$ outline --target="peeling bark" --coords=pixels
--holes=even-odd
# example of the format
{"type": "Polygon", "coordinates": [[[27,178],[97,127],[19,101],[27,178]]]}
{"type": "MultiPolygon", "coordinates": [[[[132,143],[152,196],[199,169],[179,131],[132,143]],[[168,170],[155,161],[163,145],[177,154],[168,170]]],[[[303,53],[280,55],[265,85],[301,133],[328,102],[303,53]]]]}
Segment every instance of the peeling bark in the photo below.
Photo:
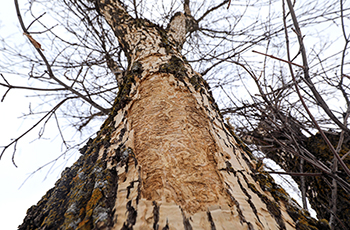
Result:
{"type": "Polygon", "coordinates": [[[90,141],[82,151],[83,155],[71,168],[66,170],[54,188],[48,192],[38,204],[29,209],[24,222],[19,229],[299,229],[315,229],[316,221],[303,212],[290,197],[263,172],[254,171],[255,161],[246,146],[237,139],[232,131],[225,125],[207,85],[200,75],[192,69],[181,54],[181,48],[187,33],[185,15],[180,12],[170,24],[167,31],[146,20],[131,18],[122,7],[119,1],[100,0],[97,8],[111,26],[123,47],[129,62],[128,70],[125,74],[114,105],[109,117],[102,126],[95,139],[90,141]]]}

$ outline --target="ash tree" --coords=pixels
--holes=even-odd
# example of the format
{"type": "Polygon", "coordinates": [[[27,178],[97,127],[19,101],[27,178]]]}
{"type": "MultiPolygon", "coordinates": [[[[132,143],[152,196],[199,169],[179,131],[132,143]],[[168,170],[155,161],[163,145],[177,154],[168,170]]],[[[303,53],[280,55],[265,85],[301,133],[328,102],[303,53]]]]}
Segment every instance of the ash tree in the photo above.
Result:
{"type": "MultiPolygon", "coordinates": [[[[277,12],[272,9],[279,1],[250,1],[244,2],[226,1],[121,1],[117,0],[47,1],[32,1],[22,5],[15,0],[18,20],[32,52],[14,49],[9,42],[2,42],[2,49],[9,61],[2,64],[3,69],[1,86],[6,90],[1,100],[6,100],[14,90],[28,90],[36,92],[45,102],[45,110],[31,111],[27,116],[42,115],[34,126],[3,147],[1,156],[20,143],[23,136],[53,120],[57,125],[67,152],[79,146],[81,155],[78,161],[62,172],[62,176],[38,203],[30,208],[19,229],[226,229],[236,228],[259,229],[329,229],[328,219],[332,227],[346,224],[336,213],[323,215],[318,220],[314,219],[285,192],[262,167],[261,160],[254,155],[235,133],[231,121],[242,136],[249,137],[259,128],[260,120],[273,115],[264,104],[253,97],[253,103],[232,99],[232,90],[238,80],[255,81],[266,104],[273,104],[270,93],[262,90],[261,78],[256,72],[263,61],[258,54],[251,55],[252,48],[277,46],[272,50],[278,54],[278,44],[289,41],[288,31],[293,29],[299,39],[300,51],[304,63],[300,65],[307,82],[309,71],[303,47],[303,39],[293,5],[290,1],[277,12]],[[94,121],[105,119],[96,135],[92,135],[82,146],[69,144],[61,127],[67,122],[79,132],[85,133],[94,121]],[[9,76],[13,74],[27,77],[32,86],[14,85],[9,76]],[[250,121],[249,116],[255,110],[257,118],[250,121]],[[22,65],[20,71],[12,66],[14,62],[22,65]],[[216,92],[221,112],[213,97],[216,92]],[[247,119],[248,124],[239,120],[240,115],[247,119]],[[225,124],[223,114],[228,118],[225,124]]],[[[337,158],[346,175],[342,176],[335,170],[323,167],[322,176],[348,193],[347,170],[341,159],[337,158]]],[[[302,167],[305,163],[289,164],[285,147],[279,143],[276,162],[285,162],[285,170],[290,173],[297,167],[302,167]]],[[[315,13],[303,21],[304,25],[313,25],[315,13]]],[[[295,65],[289,55],[277,61],[295,65]]],[[[276,76],[276,69],[265,66],[264,70],[276,76]]],[[[294,77],[291,85],[299,87],[300,80],[294,77]]],[[[298,151],[292,156],[308,161],[298,151]]],[[[305,182],[300,182],[301,189],[307,190],[305,182]]],[[[264,74],[264,84],[272,76],[264,74]]],[[[312,158],[314,168],[321,169],[312,158]]],[[[261,143],[253,141],[253,148],[261,143]]],[[[12,151],[14,165],[16,151],[12,151]]]]}

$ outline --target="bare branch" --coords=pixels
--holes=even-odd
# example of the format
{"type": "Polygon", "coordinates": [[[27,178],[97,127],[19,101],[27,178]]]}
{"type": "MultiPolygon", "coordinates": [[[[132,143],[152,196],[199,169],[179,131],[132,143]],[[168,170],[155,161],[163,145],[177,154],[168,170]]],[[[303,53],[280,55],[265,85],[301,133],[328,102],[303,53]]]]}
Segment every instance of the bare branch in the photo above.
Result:
{"type": "Polygon", "coordinates": [[[308,64],[307,57],[302,35],[293,6],[291,2],[291,0],[286,0],[293,22],[298,39],[299,44],[301,53],[302,55],[304,75],[306,82],[307,82],[309,87],[316,99],[318,103],[332,120],[342,129],[349,133],[350,135],[350,129],[342,124],[329,108],[327,104],[319,93],[316,89],[310,77],[308,64]]]}
{"type": "MultiPolygon", "coordinates": [[[[296,91],[302,104],[303,104],[304,108],[307,112],[309,116],[327,144],[330,149],[341,165],[348,176],[350,176],[350,172],[349,168],[345,165],[344,161],[340,158],[339,154],[337,153],[327,137],[326,136],[323,131],[318,124],[318,123],[308,108],[301,94],[300,93],[296,78],[295,78],[291,63],[289,63],[290,72],[292,77],[295,84],[296,91]]],[[[311,81],[309,77],[308,71],[308,67],[306,54],[303,42],[302,36],[292,4],[290,0],[286,0],[288,4],[293,20],[294,25],[298,34],[299,45],[300,45],[303,58],[304,70],[305,78],[309,80],[307,81],[310,82],[311,81]]],[[[320,102],[325,104],[325,103],[315,88],[313,84],[309,86],[312,91],[313,91],[315,96],[318,100],[320,102]]],[[[341,125],[341,126],[347,128],[343,130],[345,130],[350,132],[350,130],[337,119],[336,120],[332,119],[332,120],[338,124],[338,121],[341,125]]],[[[290,57],[288,54],[288,58],[290,61],[290,57]]],[[[327,108],[329,110],[328,106],[327,106],[323,108],[327,108]]],[[[326,113],[331,117],[330,114],[326,113]]],[[[331,114],[334,116],[332,112],[331,114]]],[[[327,112],[326,109],[325,112],[327,112]]]]}
{"type": "MultiPolygon", "coordinates": [[[[39,47],[35,47],[37,51],[46,65],[47,69],[46,73],[50,76],[50,78],[54,80],[59,84],[61,85],[66,89],[70,91],[76,95],[92,105],[93,106],[106,114],[108,113],[108,109],[106,109],[97,104],[93,101],[87,98],[83,95],[71,87],[70,87],[57,78],[55,76],[52,70],[51,66],[48,62],[45,56],[42,52],[42,51],[39,47]]],[[[16,8],[17,16],[19,20],[21,27],[25,34],[29,34],[24,25],[20,12],[18,2],[18,0],[15,0],[15,4],[16,8]]]]}
{"type": "Polygon", "coordinates": [[[201,21],[208,15],[212,12],[221,7],[230,1],[231,0],[224,0],[224,1],[216,6],[213,7],[209,9],[200,17],[199,18],[198,20],[197,18],[197,22],[200,22],[201,21]]]}
{"type": "Polygon", "coordinates": [[[290,64],[297,66],[303,69],[305,68],[305,67],[298,64],[294,63],[291,61],[287,61],[280,58],[276,57],[275,56],[266,54],[253,50],[252,52],[260,54],[274,59],[290,64]]]}
{"type": "Polygon", "coordinates": [[[4,148],[2,151],[0,155],[0,160],[5,152],[10,146],[14,145],[14,151],[12,155],[12,162],[17,168],[17,166],[15,163],[14,158],[16,151],[16,146],[19,140],[36,127],[43,121],[53,115],[54,112],[63,104],[68,100],[71,99],[73,99],[73,97],[69,97],[71,98],[66,98],[59,103],[53,108],[48,112],[47,112],[45,116],[44,116],[29,129],[22,134],[7,145],[2,147],[4,148]]]}

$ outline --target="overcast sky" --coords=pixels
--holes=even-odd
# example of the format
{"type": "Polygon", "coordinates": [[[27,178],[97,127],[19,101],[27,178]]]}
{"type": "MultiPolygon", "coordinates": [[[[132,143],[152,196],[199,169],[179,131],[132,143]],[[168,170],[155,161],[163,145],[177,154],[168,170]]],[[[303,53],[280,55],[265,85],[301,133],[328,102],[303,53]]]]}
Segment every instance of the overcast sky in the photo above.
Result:
{"type": "MultiPolygon", "coordinates": [[[[28,208],[37,203],[46,192],[48,190],[53,187],[61,172],[66,166],[72,164],[77,158],[79,154],[75,154],[68,162],[64,161],[67,165],[59,163],[54,165],[48,175],[48,168],[38,172],[26,181],[20,189],[20,187],[29,175],[39,167],[50,161],[61,152],[61,144],[58,138],[50,140],[35,141],[38,131],[35,131],[18,143],[15,159],[18,169],[11,162],[13,148],[10,148],[4,155],[0,162],[0,230],[6,230],[17,229],[17,226],[21,224],[28,208]]],[[[4,146],[10,142],[11,138],[15,138],[22,133],[33,124],[36,120],[28,120],[24,121],[20,118],[23,113],[29,111],[28,106],[32,99],[25,96],[29,94],[27,91],[14,90],[9,92],[4,102],[0,102],[0,146],[4,146]]],[[[13,0],[2,0],[0,10],[0,36],[7,39],[24,39],[23,35],[19,28],[13,0]]],[[[16,77],[5,74],[12,84],[18,83],[16,77]]],[[[6,90],[0,86],[0,97],[2,97],[6,90]]],[[[28,43],[28,49],[30,48],[28,43]]]]}

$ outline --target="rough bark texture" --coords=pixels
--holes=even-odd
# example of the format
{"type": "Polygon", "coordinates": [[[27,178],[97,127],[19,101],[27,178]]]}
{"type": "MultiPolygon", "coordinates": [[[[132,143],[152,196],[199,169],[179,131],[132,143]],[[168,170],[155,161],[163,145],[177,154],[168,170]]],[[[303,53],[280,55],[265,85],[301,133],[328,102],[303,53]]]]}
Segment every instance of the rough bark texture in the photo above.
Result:
{"type": "Polygon", "coordinates": [[[159,27],[145,20],[135,20],[128,15],[118,1],[106,1],[98,3],[99,12],[104,15],[121,43],[128,58],[129,65],[110,116],[102,126],[95,139],[90,141],[81,151],[83,155],[73,166],[62,173],[62,177],[37,205],[30,208],[20,229],[266,229],[321,229],[324,223],[310,218],[266,173],[255,170],[255,161],[248,149],[239,141],[225,124],[212,97],[208,86],[198,73],[192,70],[180,53],[180,49],[185,38],[183,14],[179,12],[166,31],[159,27]]]}
{"type": "MultiPolygon", "coordinates": [[[[330,178],[316,177],[305,177],[306,190],[306,194],[310,202],[311,206],[316,212],[319,219],[324,219],[329,220],[330,216],[332,196],[330,178]]],[[[298,138],[299,144],[306,149],[322,162],[332,162],[334,157],[334,156],[322,138],[320,134],[313,135],[308,138],[304,136],[297,130],[299,134],[298,138]]],[[[264,149],[267,154],[267,157],[272,159],[286,171],[291,172],[299,172],[300,158],[282,148],[274,142],[269,143],[274,148],[264,149]]],[[[337,199],[337,216],[343,223],[347,229],[350,229],[350,195],[341,188],[341,186],[338,186],[337,199]]],[[[342,157],[350,150],[350,141],[349,137],[346,137],[339,155],[342,157]]],[[[302,170],[307,173],[315,173],[320,171],[310,164],[305,162],[302,170]]],[[[282,133],[276,130],[269,130],[269,134],[275,138],[284,142],[286,141],[282,133]]],[[[336,147],[339,140],[339,135],[327,134],[328,139],[330,140],[334,147],[336,147]]],[[[254,137],[261,140],[264,139],[264,144],[266,147],[267,136],[261,132],[254,132],[254,137]]],[[[343,169],[339,166],[339,176],[343,178],[346,181],[350,182],[350,178],[347,177],[343,169]]],[[[301,188],[301,176],[294,176],[293,178],[301,188]]],[[[334,228],[340,230],[344,229],[337,220],[334,228]]],[[[344,159],[345,164],[350,168],[350,161],[348,157],[344,159]]]]}
{"type": "MultiPolygon", "coordinates": [[[[332,195],[331,188],[325,181],[325,180],[319,177],[313,178],[306,178],[306,182],[308,186],[307,192],[311,205],[316,211],[319,218],[330,220],[330,215],[329,208],[326,207],[331,207],[330,201],[332,200],[331,193],[332,195]]],[[[306,148],[312,153],[319,159],[323,162],[332,162],[334,158],[333,154],[322,138],[320,134],[316,134],[316,135],[309,137],[306,144],[306,148]]],[[[337,206],[337,216],[343,223],[347,229],[350,229],[350,194],[346,192],[338,185],[336,208],[337,206]]],[[[347,137],[340,152],[340,157],[344,156],[350,149],[350,139],[347,137]]],[[[327,135],[329,139],[336,148],[339,139],[339,135],[327,135]]],[[[338,170],[340,176],[350,183],[350,179],[340,166],[338,170]]],[[[308,164],[303,167],[309,172],[313,172],[318,171],[308,164]]],[[[343,228],[338,221],[335,221],[335,229],[343,229],[343,228]]],[[[344,161],[348,168],[350,168],[350,160],[348,156],[344,161]]],[[[328,181],[331,181],[330,177],[328,181]]]]}

